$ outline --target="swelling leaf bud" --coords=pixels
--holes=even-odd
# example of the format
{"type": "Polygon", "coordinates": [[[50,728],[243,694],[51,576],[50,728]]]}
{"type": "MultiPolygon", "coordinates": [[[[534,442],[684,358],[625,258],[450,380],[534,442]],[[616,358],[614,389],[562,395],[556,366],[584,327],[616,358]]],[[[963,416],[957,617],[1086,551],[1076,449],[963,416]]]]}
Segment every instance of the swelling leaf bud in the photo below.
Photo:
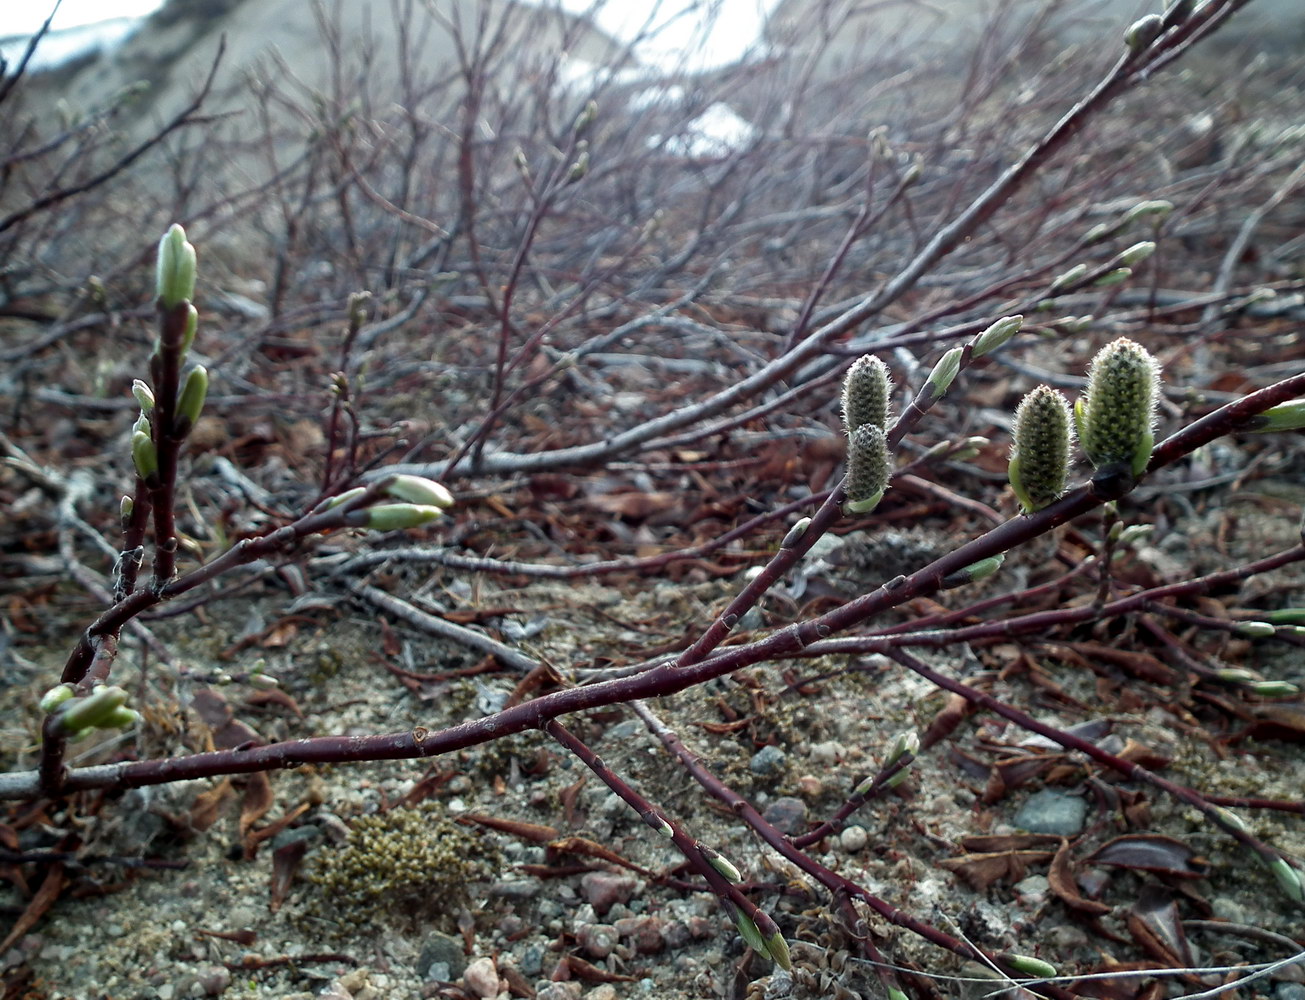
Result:
{"type": "Polygon", "coordinates": [[[939,588],[943,590],[952,589],[983,580],[995,574],[1000,568],[1005,558],[1004,554],[998,554],[972,564],[944,577],[939,588]]]}
{"type": "Polygon", "coordinates": [[[852,514],[865,514],[873,510],[887,488],[890,474],[890,462],[885,435],[880,428],[871,424],[863,424],[851,434],[848,447],[845,512],[852,514]]]}
{"type": "Polygon", "coordinates": [[[741,872],[727,859],[718,852],[708,847],[699,845],[699,851],[708,864],[728,881],[733,884],[740,884],[743,880],[741,872]]]}
{"type": "Polygon", "coordinates": [[[187,316],[180,347],[180,358],[184,359],[192,345],[197,331],[198,312],[192,304],[188,307],[187,316]]]}
{"type": "Polygon", "coordinates": [[[137,431],[132,436],[131,447],[134,466],[139,477],[148,483],[156,481],[158,476],[158,460],[156,447],[152,439],[148,434],[137,431]]]}
{"type": "Polygon", "coordinates": [[[1049,287],[1048,294],[1053,296],[1073,285],[1082,279],[1089,269],[1087,264],[1081,263],[1070,268],[1053,279],[1049,287]]]}
{"type": "Polygon", "coordinates": [[[70,704],[57,716],[60,729],[66,734],[74,735],[84,731],[109,725],[116,726],[116,722],[110,721],[119,718],[118,711],[127,701],[127,692],[119,686],[102,686],[94,690],[87,696],[70,704]]]}
{"type": "Polygon", "coordinates": [[[890,766],[896,763],[904,757],[909,756],[913,759],[918,753],[921,745],[918,733],[913,730],[908,730],[897,735],[885,761],[885,766],[890,766]]]}
{"type": "Polygon", "coordinates": [[[198,364],[188,372],[177,402],[177,414],[180,424],[179,430],[183,436],[197,423],[204,406],[207,394],[209,381],[206,368],[198,364]]]}
{"type": "Polygon", "coordinates": [[[1275,406],[1251,418],[1246,425],[1249,430],[1260,433],[1294,430],[1305,428],[1305,399],[1295,399],[1275,406]]]}
{"type": "Polygon", "coordinates": [[[933,388],[933,395],[935,399],[946,393],[959,371],[963,352],[963,348],[957,347],[947,351],[936,364],[928,377],[926,384],[933,388]]]}
{"type": "Polygon", "coordinates": [[[1097,473],[1093,482],[1126,476],[1125,492],[1145,469],[1153,446],[1160,364],[1141,346],[1126,338],[1119,338],[1102,349],[1091,362],[1085,394],[1078,401],[1075,408],[1079,437],[1084,451],[1097,473]]]}
{"type": "Polygon", "coordinates": [[[1055,978],[1058,974],[1056,967],[1049,963],[1033,957],[1009,953],[1002,957],[1010,967],[1021,974],[1042,979],[1055,978]]]}
{"type": "Polygon", "coordinates": [[[758,929],[756,923],[750,918],[736,909],[731,904],[732,914],[734,922],[746,944],[759,954],[763,956],[769,956],[769,950],[765,940],[758,929]]]}
{"type": "Polygon", "coordinates": [[[1128,28],[1125,34],[1125,41],[1130,51],[1135,54],[1147,49],[1164,30],[1164,23],[1160,15],[1150,14],[1139,19],[1128,28]]]}
{"type": "Polygon", "coordinates": [[[135,379],[132,384],[131,390],[143,414],[149,413],[155,407],[155,399],[151,387],[141,379],[135,379]]]}
{"type": "Polygon", "coordinates": [[[1093,283],[1093,287],[1109,287],[1120,284],[1127,280],[1132,274],[1132,269],[1129,267],[1119,267],[1108,272],[1096,279],[1093,283]]]}
{"type": "Polygon", "coordinates": [[[1305,886],[1298,871],[1282,858],[1276,858],[1266,863],[1279,886],[1290,899],[1298,904],[1305,903],[1305,886]]]}
{"type": "Polygon", "coordinates": [[[792,967],[791,953],[783,935],[777,932],[766,938],[766,948],[771,957],[778,966],[786,971],[790,971],[792,967]]]}
{"type": "Polygon", "coordinates": [[[41,712],[48,714],[54,711],[73,697],[75,692],[73,686],[65,683],[56,686],[47,691],[38,702],[38,706],[41,712]]]}
{"type": "Polygon", "coordinates": [[[156,277],[156,295],[165,309],[170,309],[182,302],[193,299],[196,276],[196,250],[186,239],[185,231],[180,225],[174,224],[169,229],[160,242],[158,247],[156,277]]]}
{"type": "Polygon", "coordinates": [[[1018,332],[1022,325],[1023,315],[1015,315],[1001,318],[979,335],[974,342],[972,350],[972,357],[977,359],[998,349],[1008,341],[1018,332]]]}
{"type": "Polygon", "coordinates": [[[793,524],[786,534],[780,545],[781,548],[790,548],[796,545],[803,535],[811,522],[811,517],[803,517],[793,524]]]}
{"type": "Polygon", "coordinates": [[[1018,406],[1015,417],[1014,443],[1008,470],[1009,481],[1025,513],[1032,513],[1054,502],[1064,493],[1068,474],[1071,437],[1069,405],[1061,393],[1043,384],[1027,394],[1018,406]]]}
{"type": "Polygon", "coordinates": [[[1121,224],[1125,225],[1141,219],[1149,218],[1156,222],[1162,221],[1166,217],[1175,209],[1173,203],[1167,200],[1157,199],[1140,202],[1127,211],[1121,220],[1121,224]]]}
{"type": "Polygon", "coordinates": [[[378,506],[352,511],[345,515],[345,522],[352,526],[365,527],[371,530],[383,531],[402,530],[416,527],[434,520],[442,515],[441,509],[436,506],[405,503],[378,506]]]}
{"type": "Polygon", "coordinates": [[[842,400],[843,419],[846,431],[850,435],[860,426],[869,424],[885,431],[888,417],[891,382],[886,365],[878,357],[867,355],[856,360],[850,367],[844,381],[842,400]]]}
{"type": "Polygon", "coordinates": [[[1142,241],[1132,245],[1119,253],[1115,258],[1115,262],[1122,267],[1131,268],[1143,262],[1153,255],[1156,249],[1156,244],[1152,241],[1142,241]]]}
{"type": "Polygon", "coordinates": [[[446,510],[454,504],[453,495],[441,484],[427,478],[413,475],[400,474],[393,477],[385,487],[386,494],[394,498],[416,504],[433,506],[446,510]]]}
{"type": "Polygon", "coordinates": [[[1259,621],[1244,621],[1236,624],[1232,630],[1235,635],[1250,638],[1272,638],[1276,633],[1276,629],[1271,623],[1259,621]]]}
{"type": "Polygon", "coordinates": [[[1291,697],[1299,693],[1299,688],[1295,684],[1285,681],[1257,681],[1248,685],[1251,692],[1262,697],[1291,697]]]}

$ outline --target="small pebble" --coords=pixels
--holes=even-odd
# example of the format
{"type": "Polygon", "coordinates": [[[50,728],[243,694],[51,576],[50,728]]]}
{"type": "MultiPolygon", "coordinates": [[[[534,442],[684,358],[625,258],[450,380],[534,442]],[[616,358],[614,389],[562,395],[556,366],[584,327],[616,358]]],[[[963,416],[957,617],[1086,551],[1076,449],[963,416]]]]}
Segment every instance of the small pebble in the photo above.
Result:
{"type": "Polygon", "coordinates": [[[842,831],[839,838],[842,850],[848,853],[856,853],[864,849],[868,842],[868,832],[860,825],[850,825],[842,831]]]}
{"type": "Polygon", "coordinates": [[[779,797],[768,805],[763,812],[763,818],[781,832],[787,834],[795,834],[803,831],[806,825],[807,805],[799,799],[791,797],[779,797]]]}
{"type": "Polygon", "coordinates": [[[770,776],[776,774],[783,768],[786,758],[785,752],[777,746],[769,745],[761,748],[751,759],[749,766],[752,772],[761,776],[770,776]]]}
{"type": "Polygon", "coordinates": [[[581,994],[581,987],[578,983],[567,981],[565,982],[547,982],[540,985],[536,993],[536,1000],[580,1000],[581,994]]]}
{"type": "Polygon", "coordinates": [[[617,995],[614,987],[610,984],[601,984],[584,995],[584,1000],[617,1000],[617,995]]]}
{"type": "Polygon", "coordinates": [[[619,933],[615,927],[605,924],[590,924],[579,928],[576,933],[577,940],[582,950],[588,958],[600,960],[607,958],[611,954],[619,939],[619,933]]]}
{"type": "Polygon", "coordinates": [[[462,980],[467,989],[475,996],[483,998],[495,998],[499,992],[499,979],[493,958],[481,957],[470,963],[463,974],[462,980]]]}
{"type": "Polygon", "coordinates": [[[1048,789],[1044,789],[1030,796],[1019,810],[1013,821],[1015,826],[1032,833],[1041,833],[1072,837],[1082,831],[1087,813],[1087,803],[1083,798],[1048,789]]]}
{"type": "Polygon", "coordinates": [[[584,897],[594,908],[597,914],[604,915],[616,903],[626,903],[631,899],[637,886],[637,880],[630,874],[606,872],[589,872],[582,877],[580,886],[584,897]]]}
{"type": "Polygon", "coordinates": [[[629,939],[638,954],[655,954],[663,949],[664,943],[661,933],[661,921],[654,917],[644,916],[642,917],[631,917],[616,921],[615,928],[622,937],[629,939]]]}

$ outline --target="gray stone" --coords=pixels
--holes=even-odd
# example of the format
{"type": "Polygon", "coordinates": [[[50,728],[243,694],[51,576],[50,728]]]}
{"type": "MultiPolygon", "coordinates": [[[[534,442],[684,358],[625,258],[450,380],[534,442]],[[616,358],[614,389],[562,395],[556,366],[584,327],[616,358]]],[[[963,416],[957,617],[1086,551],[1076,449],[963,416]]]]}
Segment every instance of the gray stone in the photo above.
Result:
{"type": "Polygon", "coordinates": [[[763,776],[771,776],[782,770],[786,759],[785,751],[771,744],[760,749],[750,760],[750,768],[753,773],[763,776]]]}
{"type": "Polygon", "coordinates": [[[581,879],[581,890],[586,900],[591,904],[598,915],[605,915],[614,904],[628,902],[633,895],[638,883],[634,877],[626,873],[619,873],[600,871],[586,873],[581,879]]]}
{"type": "Polygon", "coordinates": [[[1284,982],[1277,985],[1274,992],[1275,1000],[1305,1000],[1305,986],[1299,983],[1289,982],[1284,982]]]}
{"type": "Polygon", "coordinates": [[[864,827],[857,825],[852,825],[843,830],[839,837],[841,849],[848,853],[856,853],[864,849],[868,842],[868,834],[864,827]]]}
{"type": "Polygon", "coordinates": [[[1088,810],[1086,801],[1079,797],[1052,790],[1044,790],[1032,794],[1019,810],[1013,821],[1014,825],[1029,832],[1068,836],[1076,835],[1082,831],[1088,810]]]}
{"type": "Polygon", "coordinates": [[[468,966],[468,960],[464,953],[463,945],[460,940],[437,931],[426,933],[418,959],[418,968],[427,979],[436,978],[445,981],[451,981],[462,976],[468,966]],[[430,966],[439,962],[447,967],[443,976],[432,976],[430,966]]]}
{"type": "Polygon", "coordinates": [[[522,952],[520,960],[520,968],[523,975],[534,977],[541,975],[543,962],[545,955],[544,949],[538,945],[530,945],[522,952]]]}
{"type": "Polygon", "coordinates": [[[763,813],[763,818],[782,833],[793,834],[803,832],[806,826],[807,806],[802,800],[791,797],[779,797],[767,806],[763,813]]]}

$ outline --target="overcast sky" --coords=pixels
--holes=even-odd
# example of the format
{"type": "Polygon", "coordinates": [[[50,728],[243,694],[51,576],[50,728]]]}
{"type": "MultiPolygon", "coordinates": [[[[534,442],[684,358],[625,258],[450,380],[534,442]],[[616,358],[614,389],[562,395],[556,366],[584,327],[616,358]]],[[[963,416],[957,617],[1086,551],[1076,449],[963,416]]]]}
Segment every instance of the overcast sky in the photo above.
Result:
{"type": "MultiPolygon", "coordinates": [[[[656,62],[658,54],[682,56],[692,40],[701,36],[701,16],[685,15],[685,11],[701,8],[718,12],[714,29],[705,51],[697,53],[697,64],[723,64],[738,58],[758,37],[765,12],[778,0],[607,0],[599,13],[600,26],[621,38],[642,28],[651,16],[657,41],[655,50],[641,53],[646,60],[656,62]]],[[[54,23],[55,27],[67,28],[111,18],[144,15],[161,5],[160,0],[63,0],[54,23]]],[[[35,32],[53,7],[53,2],[0,0],[0,37],[35,32]]],[[[577,11],[589,10],[593,5],[592,0],[561,0],[566,8],[577,11]]],[[[352,3],[367,2],[388,4],[388,0],[345,0],[352,3]]]]}

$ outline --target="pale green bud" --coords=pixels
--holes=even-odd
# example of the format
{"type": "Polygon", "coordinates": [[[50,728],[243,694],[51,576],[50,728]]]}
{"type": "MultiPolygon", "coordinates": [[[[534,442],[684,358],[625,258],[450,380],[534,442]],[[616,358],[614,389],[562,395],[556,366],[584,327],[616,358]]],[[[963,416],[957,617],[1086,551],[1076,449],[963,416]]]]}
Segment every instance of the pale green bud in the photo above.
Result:
{"type": "Polygon", "coordinates": [[[1130,52],[1137,53],[1143,51],[1151,45],[1164,29],[1163,19],[1158,15],[1152,14],[1143,17],[1133,23],[1127,30],[1125,34],[1125,40],[1130,52]]]}
{"type": "Polygon", "coordinates": [[[326,500],[323,509],[330,509],[344,504],[358,497],[366,492],[366,487],[359,486],[346,491],[326,500]]]}
{"type": "Polygon", "coordinates": [[[577,136],[583,135],[592,125],[596,119],[598,111],[598,103],[594,100],[590,100],[577,118],[574,127],[574,131],[577,136]]]}
{"type": "Polygon", "coordinates": [[[894,987],[889,986],[887,989],[887,1000],[910,1000],[910,998],[902,991],[894,987]]]}
{"type": "Polygon", "coordinates": [[[377,506],[349,512],[345,516],[345,522],[353,526],[364,527],[372,530],[385,531],[410,529],[434,520],[442,515],[442,510],[436,506],[407,503],[400,503],[377,506]]]}
{"type": "Polygon", "coordinates": [[[585,177],[589,169],[590,163],[590,155],[588,150],[582,150],[576,160],[572,164],[564,181],[567,185],[576,183],[585,177]]]}
{"type": "Polygon", "coordinates": [[[787,971],[792,969],[792,963],[790,949],[782,934],[776,932],[765,939],[766,950],[775,963],[782,969],[787,971]]]}
{"type": "Polygon", "coordinates": [[[152,436],[152,425],[148,416],[142,411],[134,423],[132,431],[133,435],[139,434],[143,434],[147,436],[152,436]]]}
{"type": "Polygon", "coordinates": [[[856,428],[849,437],[847,465],[845,512],[851,514],[864,514],[874,510],[887,488],[890,475],[890,459],[884,432],[877,426],[867,423],[856,428]]]}
{"type": "Polygon", "coordinates": [[[413,475],[400,474],[393,477],[385,486],[385,492],[389,496],[416,504],[434,506],[445,510],[453,505],[454,499],[451,493],[442,485],[430,479],[413,475]]]}
{"type": "Polygon", "coordinates": [[[1027,393],[1017,408],[1015,419],[1014,441],[1008,471],[1008,479],[1025,513],[1033,513],[1058,499],[1065,491],[1068,476],[1071,435],[1069,404],[1058,390],[1042,385],[1027,393]]]}
{"type": "Polygon", "coordinates": [[[1291,900],[1297,903],[1305,903],[1305,890],[1300,873],[1283,858],[1275,858],[1271,861],[1266,861],[1267,865],[1281,889],[1291,900]]]}
{"type": "Polygon", "coordinates": [[[1222,668],[1215,671],[1215,675],[1219,680],[1230,683],[1247,683],[1256,681],[1260,678],[1254,673],[1244,668],[1222,668]]]}
{"type": "Polygon", "coordinates": [[[185,433],[197,423],[204,407],[208,389],[209,380],[206,368],[198,364],[188,372],[179,396],[177,406],[177,414],[181,424],[181,433],[185,433]]]}
{"type": "Polygon", "coordinates": [[[901,181],[901,186],[904,188],[915,185],[921,179],[923,171],[922,161],[917,157],[912,162],[903,175],[901,181]]]}
{"type": "Polygon", "coordinates": [[[1145,261],[1155,253],[1157,247],[1153,241],[1141,241],[1123,250],[1116,256],[1115,261],[1123,267],[1133,267],[1145,261]]]}
{"type": "Polygon", "coordinates": [[[759,954],[763,956],[770,956],[766,941],[761,934],[753,920],[744,914],[736,910],[733,915],[734,922],[746,944],[759,954]]]}
{"type": "Polygon", "coordinates": [[[878,357],[867,355],[856,360],[849,368],[843,384],[842,406],[845,429],[849,435],[864,424],[870,424],[884,430],[888,420],[891,383],[887,367],[878,357]]]}
{"type": "Polygon", "coordinates": [[[803,535],[811,522],[811,517],[803,517],[793,524],[786,534],[780,545],[781,548],[790,548],[796,545],[803,535]]]}
{"type": "Polygon", "coordinates": [[[1124,526],[1120,524],[1121,529],[1114,540],[1121,548],[1129,546],[1148,537],[1154,533],[1155,526],[1148,524],[1140,524],[1124,526]]]}
{"type": "Polygon", "coordinates": [[[995,574],[1003,564],[1005,558],[1004,554],[997,554],[972,564],[944,577],[940,585],[940,589],[945,590],[954,588],[981,581],[995,574]]]}
{"type": "Polygon", "coordinates": [[[1232,630],[1234,634],[1249,638],[1269,638],[1276,635],[1276,629],[1271,623],[1259,621],[1244,621],[1236,624],[1232,630]]]}
{"type": "Polygon", "coordinates": [[[1066,316],[1054,321],[1053,325],[1065,333],[1074,334],[1080,333],[1086,330],[1092,325],[1094,318],[1090,315],[1082,316],[1066,316]]]}
{"type": "Polygon", "coordinates": [[[116,724],[109,721],[119,718],[118,711],[125,703],[128,696],[126,691],[120,687],[112,686],[101,686],[85,697],[65,707],[58,717],[59,728],[65,733],[71,735],[87,730],[116,724]]]}
{"type": "Polygon", "coordinates": [[[998,349],[1013,337],[1022,327],[1023,315],[1013,315],[998,320],[980,334],[974,342],[972,350],[972,357],[977,359],[998,349]]]}
{"type": "Polygon", "coordinates": [[[1159,381],[1159,365],[1153,356],[1138,344],[1125,338],[1120,338],[1102,349],[1091,362],[1086,392],[1076,405],[1075,414],[1083,450],[1101,478],[1126,477],[1125,492],[1146,468],[1154,442],[1154,429],[1159,381]]]}
{"type": "Polygon", "coordinates": [[[274,677],[259,672],[252,674],[248,677],[248,683],[252,686],[260,689],[267,690],[275,689],[279,687],[279,681],[274,677]]]}
{"type": "Polygon", "coordinates": [[[959,371],[964,348],[957,347],[947,351],[936,364],[928,377],[926,384],[932,386],[935,398],[943,395],[951,385],[959,371]]]}
{"type": "Polygon", "coordinates": [[[1229,826],[1240,832],[1249,834],[1251,831],[1241,816],[1224,807],[1215,807],[1214,810],[1220,819],[1229,826]]]}
{"type": "Polygon", "coordinates": [[[1009,953],[1002,957],[1010,967],[1021,974],[1042,979],[1055,978],[1058,974],[1056,967],[1049,963],[1033,957],[1009,953]]]}
{"type": "Polygon", "coordinates": [[[1115,233],[1120,227],[1120,223],[1110,224],[1101,223],[1094,226],[1084,235],[1083,240],[1086,245],[1090,245],[1102,241],[1115,233]]]}
{"type": "Polygon", "coordinates": [[[131,390],[143,414],[151,412],[155,405],[155,398],[151,387],[144,380],[136,379],[132,382],[131,390]]]}
{"type": "Polygon", "coordinates": [[[708,864],[728,881],[733,884],[739,884],[744,880],[741,872],[727,859],[718,852],[708,847],[699,845],[699,851],[708,864]]]}
{"type": "Polygon", "coordinates": [[[1290,682],[1277,680],[1279,681],[1256,681],[1248,685],[1251,692],[1263,697],[1290,697],[1300,693],[1298,686],[1290,682]]]}
{"type": "Polygon", "coordinates": [[[1287,608],[1278,610],[1260,613],[1260,618],[1264,621],[1277,625],[1296,625],[1305,624],[1305,608],[1287,608]]]}
{"type": "Polygon", "coordinates": [[[120,499],[120,524],[125,529],[129,524],[134,512],[134,500],[131,496],[123,495],[120,499]]]}
{"type": "Polygon", "coordinates": [[[1246,425],[1247,429],[1259,433],[1294,430],[1305,427],[1305,399],[1294,399],[1271,408],[1251,418],[1246,425]]]}
{"type": "Polygon", "coordinates": [[[907,730],[897,735],[885,761],[885,766],[890,766],[896,763],[904,757],[909,755],[913,758],[918,754],[921,745],[918,733],[913,730],[907,730]]]}
{"type": "Polygon", "coordinates": [[[1124,225],[1141,219],[1151,219],[1159,221],[1168,216],[1174,209],[1173,203],[1166,200],[1159,199],[1140,202],[1127,211],[1121,221],[1124,225]]]}
{"type": "Polygon", "coordinates": [[[173,224],[158,245],[156,280],[156,294],[164,308],[170,309],[180,303],[193,299],[196,277],[196,250],[186,239],[185,230],[179,225],[173,224]]]}
{"type": "Polygon", "coordinates": [[[1104,274],[1093,282],[1093,287],[1109,287],[1120,284],[1127,280],[1133,273],[1131,267],[1118,267],[1104,274]]]}
{"type": "Polygon", "coordinates": [[[41,712],[48,714],[54,711],[74,696],[75,692],[73,685],[64,683],[56,686],[47,691],[38,702],[38,706],[41,712]]]}
{"type": "Polygon", "coordinates": [[[1049,294],[1054,296],[1061,291],[1078,282],[1087,274],[1089,269],[1087,263],[1080,263],[1063,272],[1052,281],[1049,287],[1049,294]]]}
{"type": "Polygon", "coordinates": [[[139,477],[147,482],[156,479],[158,475],[158,463],[157,450],[153,441],[149,434],[138,432],[132,434],[131,447],[134,466],[139,477]]]}
{"type": "Polygon", "coordinates": [[[119,707],[104,717],[97,727],[102,729],[119,728],[127,728],[139,723],[141,716],[137,711],[124,707],[119,707]]]}

